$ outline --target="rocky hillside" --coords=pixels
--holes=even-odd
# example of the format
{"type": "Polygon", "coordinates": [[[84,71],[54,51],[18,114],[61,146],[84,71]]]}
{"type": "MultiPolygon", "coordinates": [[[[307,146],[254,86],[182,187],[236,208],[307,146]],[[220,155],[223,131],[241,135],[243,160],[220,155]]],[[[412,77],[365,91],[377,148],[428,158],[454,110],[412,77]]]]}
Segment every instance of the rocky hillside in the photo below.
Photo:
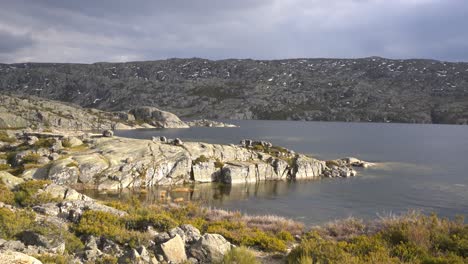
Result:
{"type": "Polygon", "coordinates": [[[55,64],[37,63],[0,65],[0,88],[3,92],[32,95],[74,103],[84,106],[107,110],[126,110],[136,106],[149,105],[170,111],[182,117],[244,119],[334,120],[341,121],[432,123],[468,123],[468,63],[452,63],[428,60],[395,60],[374,57],[359,59],[296,59],[269,61],[247,60],[227,60],[213,61],[202,59],[173,59],[156,61],[120,63],[70,64],[55,64]]]}
{"type": "Polygon", "coordinates": [[[224,127],[232,127],[232,125],[210,120],[194,120],[187,123],[181,120],[174,114],[152,107],[138,106],[127,111],[109,112],[91,108],[83,108],[73,104],[60,102],[28,96],[21,97],[4,95],[0,94],[0,129],[28,128],[39,129],[50,129],[54,128],[64,130],[92,130],[115,129],[154,128],[187,128],[191,126],[224,127]]]}

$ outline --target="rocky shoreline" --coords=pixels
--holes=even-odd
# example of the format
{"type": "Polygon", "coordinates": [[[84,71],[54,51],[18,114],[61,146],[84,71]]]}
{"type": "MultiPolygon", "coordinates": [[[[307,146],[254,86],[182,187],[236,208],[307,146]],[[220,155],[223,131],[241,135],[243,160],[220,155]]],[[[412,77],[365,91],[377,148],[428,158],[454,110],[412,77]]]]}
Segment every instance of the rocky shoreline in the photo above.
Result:
{"type": "Polygon", "coordinates": [[[183,142],[179,139],[169,140],[163,137],[147,140],[113,137],[112,131],[105,131],[104,136],[80,132],[66,132],[46,133],[21,131],[23,132],[6,131],[14,142],[1,144],[4,159],[0,159],[0,163],[18,173],[19,168],[22,172],[16,176],[25,179],[48,180],[58,184],[105,190],[115,190],[127,188],[144,188],[159,185],[172,185],[192,183],[219,182],[230,184],[262,181],[267,180],[292,180],[311,179],[319,177],[351,177],[357,174],[353,166],[366,167],[372,164],[352,158],[329,161],[323,161],[262,141],[243,140],[240,145],[223,145],[198,142],[183,142]],[[27,162],[34,162],[33,166],[27,162]]]}

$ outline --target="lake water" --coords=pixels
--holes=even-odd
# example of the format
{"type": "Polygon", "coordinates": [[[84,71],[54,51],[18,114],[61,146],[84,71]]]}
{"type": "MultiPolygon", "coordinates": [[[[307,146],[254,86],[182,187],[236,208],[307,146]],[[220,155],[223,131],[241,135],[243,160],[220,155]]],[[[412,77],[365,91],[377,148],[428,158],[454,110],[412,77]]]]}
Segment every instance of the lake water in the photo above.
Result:
{"type": "MultiPolygon", "coordinates": [[[[212,143],[236,144],[242,139],[266,140],[278,145],[322,159],[332,159],[351,156],[368,161],[380,163],[377,167],[358,170],[358,177],[343,179],[324,179],[308,181],[286,182],[265,182],[227,186],[216,184],[197,184],[194,192],[174,194],[188,199],[197,200],[209,206],[239,211],[251,214],[272,214],[285,216],[300,220],[309,224],[316,224],[331,220],[352,216],[368,219],[391,213],[401,213],[416,208],[426,213],[435,212],[442,216],[468,215],[468,126],[359,123],[308,122],[288,121],[228,121],[228,122],[241,126],[237,128],[201,128],[117,131],[116,135],[125,137],[149,139],[153,136],[165,136],[169,138],[180,138],[184,141],[202,141],[212,143]]],[[[157,200],[157,194],[150,194],[145,199],[157,200]]]]}

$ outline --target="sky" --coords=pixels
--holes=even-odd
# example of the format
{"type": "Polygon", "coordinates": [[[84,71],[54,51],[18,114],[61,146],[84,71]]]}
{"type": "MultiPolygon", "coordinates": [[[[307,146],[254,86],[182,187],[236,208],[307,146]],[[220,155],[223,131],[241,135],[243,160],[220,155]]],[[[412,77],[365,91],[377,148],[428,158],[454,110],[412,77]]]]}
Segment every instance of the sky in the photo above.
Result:
{"type": "Polygon", "coordinates": [[[454,61],[468,61],[468,0],[165,0],[0,0],[0,63],[39,62],[65,62],[88,63],[107,61],[116,62],[198,57],[216,60],[230,58],[274,59],[299,58],[354,58],[376,56],[399,59],[420,58],[454,61]]]}

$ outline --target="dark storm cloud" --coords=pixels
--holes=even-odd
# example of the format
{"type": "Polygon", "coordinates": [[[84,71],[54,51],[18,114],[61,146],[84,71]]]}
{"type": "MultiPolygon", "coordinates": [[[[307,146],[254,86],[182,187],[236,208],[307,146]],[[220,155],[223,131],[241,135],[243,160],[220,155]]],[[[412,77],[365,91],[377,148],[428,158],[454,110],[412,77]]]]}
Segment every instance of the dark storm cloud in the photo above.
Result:
{"type": "Polygon", "coordinates": [[[144,60],[178,57],[203,57],[212,59],[233,58],[248,58],[271,59],[297,57],[353,57],[378,56],[397,58],[430,58],[455,61],[468,60],[468,31],[464,30],[468,22],[468,1],[462,0],[245,0],[230,1],[210,0],[182,0],[160,1],[151,0],[129,1],[125,0],[77,1],[49,0],[0,0],[0,48],[9,52],[0,52],[0,62],[44,61],[77,62],[144,60]]]}

